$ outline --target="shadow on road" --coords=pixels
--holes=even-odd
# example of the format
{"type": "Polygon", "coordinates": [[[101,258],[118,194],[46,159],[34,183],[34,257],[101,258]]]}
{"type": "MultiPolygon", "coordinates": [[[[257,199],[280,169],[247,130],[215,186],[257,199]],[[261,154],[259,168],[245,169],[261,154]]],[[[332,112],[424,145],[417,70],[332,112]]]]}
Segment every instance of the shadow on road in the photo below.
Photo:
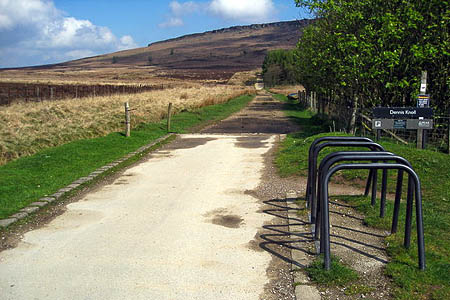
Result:
{"type": "Polygon", "coordinates": [[[265,204],[271,206],[272,208],[263,210],[263,213],[268,214],[274,217],[274,224],[262,226],[264,229],[273,233],[262,234],[260,237],[266,242],[260,242],[260,247],[266,251],[287,262],[303,268],[305,265],[292,259],[292,256],[286,254],[285,248],[290,250],[289,252],[295,250],[303,252],[309,255],[314,255],[314,253],[307,249],[310,248],[302,245],[303,244],[313,243],[312,234],[307,232],[298,232],[290,231],[290,227],[295,226],[301,226],[306,227],[307,223],[305,221],[298,218],[288,218],[288,211],[299,211],[303,209],[290,207],[285,204],[289,201],[292,202],[296,199],[274,199],[272,200],[264,201],[265,204]]]}
{"type": "MultiPolygon", "coordinates": [[[[262,211],[263,213],[268,214],[275,218],[274,224],[262,226],[265,230],[271,232],[260,235],[264,242],[260,242],[260,247],[266,251],[287,262],[303,268],[308,264],[308,257],[316,256],[318,249],[315,249],[315,245],[308,220],[307,212],[304,208],[300,208],[294,203],[297,199],[275,199],[263,202],[271,207],[262,211]],[[304,254],[296,255],[286,255],[291,252],[298,251],[304,254]],[[302,259],[295,259],[300,256],[302,259]]],[[[332,208],[334,203],[330,203],[331,207],[330,213],[337,216],[331,221],[332,226],[330,235],[332,252],[346,253],[346,257],[353,257],[357,260],[370,264],[370,261],[376,261],[382,264],[388,263],[387,259],[384,254],[384,247],[377,241],[384,239],[385,236],[376,232],[365,226],[361,226],[363,219],[359,217],[350,215],[346,212],[338,211],[332,208]],[[341,219],[345,219],[344,223],[341,219]]],[[[341,206],[347,209],[352,209],[343,205],[339,204],[333,207],[341,206]]]]}

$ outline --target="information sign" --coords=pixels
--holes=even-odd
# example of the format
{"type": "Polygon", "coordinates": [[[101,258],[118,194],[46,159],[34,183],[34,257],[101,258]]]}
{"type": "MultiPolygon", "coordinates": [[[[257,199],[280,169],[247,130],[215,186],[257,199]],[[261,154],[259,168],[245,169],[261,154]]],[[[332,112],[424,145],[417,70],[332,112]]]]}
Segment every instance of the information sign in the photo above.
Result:
{"type": "Polygon", "coordinates": [[[428,94],[419,94],[417,100],[417,107],[420,108],[428,108],[430,105],[430,95],[428,94]]]}
{"type": "Polygon", "coordinates": [[[433,112],[432,108],[426,107],[377,107],[373,109],[373,117],[379,119],[383,118],[390,119],[403,119],[424,118],[430,118],[433,116],[433,112]]]}
{"type": "Polygon", "coordinates": [[[408,130],[427,129],[433,129],[433,119],[405,119],[407,120],[401,119],[375,119],[372,123],[372,129],[386,129],[390,130],[395,129],[404,129],[408,130]]]}
{"type": "Polygon", "coordinates": [[[407,127],[407,120],[401,119],[394,119],[393,124],[393,129],[406,129],[407,127]]]}

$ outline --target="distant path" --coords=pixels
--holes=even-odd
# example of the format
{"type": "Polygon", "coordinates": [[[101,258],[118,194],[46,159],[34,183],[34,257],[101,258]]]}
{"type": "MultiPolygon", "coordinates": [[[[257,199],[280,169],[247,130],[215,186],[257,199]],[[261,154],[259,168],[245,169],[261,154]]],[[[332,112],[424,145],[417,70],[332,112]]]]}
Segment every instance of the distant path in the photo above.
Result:
{"type": "Polygon", "coordinates": [[[89,193],[79,201],[68,205],[66,212],[40,229],[26,233],[17,247],[0,253],[0,299],[215,299],[281,299],[277,296],[266,298],[268,281],[275,279],[268,270],[273,257],[258,246],[258,233],[266,223],[273,222],[274,216],[262,213],[262,203],[250,192],[259,186],[263,174],[265,154],[273,147],[279,133],[285,133],[296,128],[282,115],[281,106],[267,94],[258,97],[242,112],[198,134],[180,135],[175,142],[151,154],[147,159],[125,171],[112,182],[89,193]],[[266,134],[250,135],[255,132],[266,134]]]}
{"type": "Polygon", "coordinates": [[[207,128],[202,131],[204,133],[255,133],[278,134],[284,134],[300,130],[300,127],[283,114],[283,103],[276,100],[268,93],[264,91],[259,91],[257,97],[246,107],[238,113],[217,124],[207,128]]]}

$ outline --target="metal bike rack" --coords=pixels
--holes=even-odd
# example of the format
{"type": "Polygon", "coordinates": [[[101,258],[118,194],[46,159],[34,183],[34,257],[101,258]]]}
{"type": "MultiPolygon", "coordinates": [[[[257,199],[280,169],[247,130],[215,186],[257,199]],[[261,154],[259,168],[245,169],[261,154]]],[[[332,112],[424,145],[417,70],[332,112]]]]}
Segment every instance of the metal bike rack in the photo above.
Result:
{"type": "MultiPolygon", "coordinates": [[[[316,202],[317,204],[316,195],[317,168],[317,159],[319,154],[321,150],[327,147],[351,147],[368,148],[372,150],[376,150],[385,152],[385,149],[380,145],[376,143],[372,142],[364,142],[346,141],[348,142],[336,141],[337,142],[331,141],[333,142],[326,142],[318,145],[313,149],[313,153],[311,158],[310,158],[312,166],[311,168],[310,191],[310,196],[307,200],[311,210],[311,223],[315,223],[316,215],[316,202]]],[[[372,177],[372,205],[375,205],[376,197],[377,175],[377,171],[374,169],[372,177]]],[[[387,176],[387,171],[383,171],[382,190],[384,192],[386,188],[387,176]]],[[[382,197],[385,197],[385,193],[382,192],[382,197]]]]}
{"type": "MultiPolygon", "coordinates": [[[[412,167],[408,160],[400,156],[398,156],[390,152],[346,152],[335,152],[328,155],[321,161],[318,172],[318,192],[317,196],[318,200],[317,215],[315,226],[315,238],[317,241],[320,226],[321,216],[320,212],[321,208],[320,206],[322,202],[321,193],[321,188],[323,184],[324,176],[335,163],[343,161],[366,161],[368,160],[373,162],[380,161],[386,162],[389,161],[395,161],[396,163],[405,165],[412,169],[412,167]]],[[[395,233],[397,231],[399,210],[402,191],[403,175],[403,170],[398,170],[395,201],[394,206],[393,220],[392,222],[391,233],[395,233]]],[[[408,224],[405,228],[405,239],[404,246],[409,249],[411,230],[411,215],[408,210],[406,218],[408,224]]],[[[414,187],[413,181],[409,178],[408,182],[407,207],[412,207],[412,195],[414,187]]],[[[380,202],[380,217],[384,217],[385,211],[385,200],[380,202]]]]}
{"type": "MultiPolygon", "coordinates": [[[[425,261],[425,256],[424,233],[423,226],[422,203],[421,186],[419,177],[412,168],[403,164],[393,163],[364,163],[360,164],[341,164],[333,167],[326,172],[323,176],[323,180],[321,188],[321,216],[322,222],[320,239],[323,246],[321,250],[324,254],[324,268],[329,271],[330,267],[330,225],[329,218],[328,195],[328,186],[331,176],[339,170],[361,169],[370,170],[379,170],[377,169],[387,170],[391,169],[396,170],[401,170],[409,174],[409,181],[414,181],[415,193],[416,217],[418,250],[419,264],[419,269],[424,270],[426,266],[425,261]]],[[[407,214],[410,210],[412,216],[412,202],[411,200],[408,206],[407,204],[407,214]]]]}
{"type": "MultiPolygon", "coordinates": [[[[390,152],[374,151],[341,151],[337,152],[334,152],[328,155],[320,162],[317,175],[319,174],[323,168],[324,164],[329,160],[337,156],[346,155],[396,155],[390,152]]],[[[386,197],[387,185],[387,176],[384,176],[381,191],[381,199],[383,203],[386,197]]],[[[367,196],[370,188],[374,172],[371,170],[369,173],[368,184],[367,182],[366,189],[364,195],[367,196]]],[[[372,187],[372,195],[376,195],[376,187],[374,184],[372,187]]],[[[316,197],[319,198],[320,185],[317,185],[317,192],[316,197]]],[[[375,200],[373,196],[371,203],[373,207],[375,204],[375,200]]],[[[383,213],[380,213],[380,217],[382,217],[384,213],[384,210],[383,213]]],[[[320,181],[320,175],[316,176],[320,181]]]]}
{"type": "MultiPolygon", "coordinates": [[[[308,155],[308,170],[307,185],[305,197],[307,205],[310,205],[311,188],[312,176],[311,178],[313,172],[312,167],[313,169],[313,164],[312,159],[315,147],[320,143],[328,141],[348,141],[373,142],[370,138],[365,137],[343,136],[327,136],[315,139],[311,144],[309,148],[308,155]]],[[[372,170],[369,175],[368,181],[366,186],[367,196],[368,194],[368,188],[370,188],[370,181],[372,177],[372,170]]]]}

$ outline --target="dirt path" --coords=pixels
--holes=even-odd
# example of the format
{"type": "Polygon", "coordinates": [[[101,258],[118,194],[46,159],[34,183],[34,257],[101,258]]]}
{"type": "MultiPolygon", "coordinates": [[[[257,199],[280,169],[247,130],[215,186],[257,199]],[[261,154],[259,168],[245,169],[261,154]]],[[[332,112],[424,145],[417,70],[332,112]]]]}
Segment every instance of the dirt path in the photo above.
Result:
{"type": "MultiPolygon", "coordinates": [[[[11,248],[0,253],[0,299],[263,299],[267,300],[296,299],[293,275],[302,273],[291,270],[307,264],[315,257],[309,225],[296,213],[300,209],[285,199],[287,193],[304,194],[305,183],[303,178],[279,179],[273,160],[276,145],[285,133],[300,130],[282,113],[282,104],[261,91],[259,96],[241,112],[196,134],[181,135],[172,143],[151,154],[142,161],[79,196],[58,216],[28,232],[20,232],[20,241],[11,244],[11,248]]],[[[377,280],[385,261],[381,234],[369,231],[355,215],[350,208],[335,205],[337,214],[332,214],[333,234],[340,241],[333,244],[332,252],[355,264],[358,270],[373,269],[366,278],[375,282],[369,286],[386,289],[383,281],[377,280]],[[366,236],[374,238],[364,244],[354,242],[366,236]],[[379,260],[361,253],[375,253],[379,260]]],[[[344,291],[337,289],[320,290],[325,299],[346,299],[344,291]]],[[[297,294],[297,299],[319,299],[319,291],[309,295],[297,294]]],[[[355,189],[340,186],[339,194],[360,193],[355,189]]],[[[315,288],[304,276],[303,286],[315,288]]],[[[382,294],[377,292],[375,298],[382,294]]]]}
{"type": "Polygon", "coordinates": [[[283,104],[272,98],[270,94],[260,91],[257,97],[245,108],[238,113],[219,123],[204,129],[201,133],[246,133],[269,134],[284,134],[300,130],[299,126],[286,117],[283,112],[283,104]]]}
{"type": "Polygon", "coordinates": [[[86,194],[77,201],[67,205],[66,211],[40,228],[25,233],[16,247],[0,252],[0,299],[248,299],[293,299],[292,282],[289,265],[274,264],[272,254],[259,248],[259,233],[265,224],[272,224],[274,217],[262,212],[264,203],[255,194],[263,175],[265,156],[279,138],[277,134],[247,134],[255,131],[255,120],[261,123],[265,133],[284,132],[283,126],[287,125],[278,104],[269,97],[261,96],[240,114],[206,130],[203,134],[180,135],[176,141],[153,153],[144,161],[126,170],[114,179],[86,194]],[[239,127],[234,129],[237,117],[241,120],[239,127]],[[280,285],[280,279],[283,275],[286,282],[280,285]],[[222,135],[233,131],[240,133],[222,135]],[[208,131],[222,134],[207,134],[208,131]]]}

